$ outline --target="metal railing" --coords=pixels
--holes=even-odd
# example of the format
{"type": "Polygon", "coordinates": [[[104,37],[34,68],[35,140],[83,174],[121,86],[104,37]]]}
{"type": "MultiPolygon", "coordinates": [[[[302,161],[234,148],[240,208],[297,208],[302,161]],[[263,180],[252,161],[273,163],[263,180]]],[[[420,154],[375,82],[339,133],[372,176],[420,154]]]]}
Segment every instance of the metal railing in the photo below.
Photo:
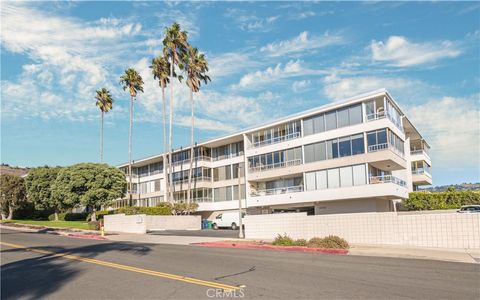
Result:
{"type": "Polygon", "coordinates": [[[420,149],[418,150],[412,150],[410,151],[410,155],[426,155],[424,156],[429,157],[429,153],[424,149],[420,149]]]}
{"type": "Polygon", "coordinates": [[[422,168],[418,168],[420,169],[412,170],[412,174],[415,175],[426,175],[430,177],[431,177],[431,176],[430,172],[426,169],[422,168]]]}
{"type": "Polygon", "coordinates": [[[406,182],[394,176],[390,175],[385,175],[381,176],[370,176],[369,181],[370,184],[390,183],[393,183],[401,186],[404,187],[406,186],[406,182]]]}
{"type": "MultiPolygon", "coordinates": [[[[205,176],[202,176],[198,177],[192,177],[192,181],[191,182],[192,184],[196,182],[205,182],[205,181],[209,182],[211,181],[211,177],[205,176]]],[[[187,179],[179,180],[175,181],[174,179],[174,183],[175,185],[184,184],[188,184],[188,177],[187,179]]]]}
{"type": "Polygon", "coordinates": [[[269,170],[278,168],[282,168],[292,166],[299,165],[303,162],[302,161],[301,159],[297,159],[295,160],[288,161],[286,162],[282,162],[266,165],[251,167],[249,169],[250,172],[256,172],[269,170]]]}
{"type": "MultiPolygon", "coordinates": [[[[208,162],[212,161],[212,158],[207,156],[197,156],[199,157],[194,157],[194,162],[203,161],[208,161],[208,162]]],[[[172,165],[173,167],[178,166],[185,164],[190,163],[190,158],[188,158],[186,159],[172,163],[172,165]]]]}
{"type": "Polygon", "coordinates": [[[384,118],[386,117],[385,112],[380,112],[378,113],[369,114],[366,116],[367,120],[368,121],[372,121],[384,118]]]}
{"type": "Polygon", "coordinates": [[[202,197],[200,198],[193,198],[192,200],[195,202],[200,203],[209,202],[213,202],[213,198],[211,197],[202,197]]]}
{"type": "Polygon", "coordinates": [[[299,185],[297,186],[293,186],[277,188],[260,190],[252,191],[250,195],[253,197],[261,196],[274,195],[292,193],[298,192],[302,192],[303,190],[303,186],[299,185]]]}
{"type": "Polygon", "coordinates": [[[383,143],[381,144],[377,144],[368,146],[367,150],[369,151],[367,152],[374,152],[388,149],[394,152],[398,155],[402,157],[406,156],[403,153],[391,144],[389,143],[383,143]]]}
{"type": "Polygon", "coordinates": [[[301,132],[296,132],[289,134],[271,138],[270,139],[252,143],[251,146],[251,148],[255,148],[264,146],[265,145],[273,144],[297,138],[301,136],[301,132]]]}

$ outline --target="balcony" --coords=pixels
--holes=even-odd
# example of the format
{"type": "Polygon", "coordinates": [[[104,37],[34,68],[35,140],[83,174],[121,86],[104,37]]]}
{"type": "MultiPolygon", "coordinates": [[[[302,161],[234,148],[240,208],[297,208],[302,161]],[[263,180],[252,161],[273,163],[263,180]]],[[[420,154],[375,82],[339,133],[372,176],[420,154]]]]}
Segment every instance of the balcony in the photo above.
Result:
{"type": "Polygon", "coordinates": [[[277,188],[252,191],[250,195],[253,197],[264,196],[275,195],[292,193],[301,192],[303,191],[303,186],[299,185],[297,186],[293,186],[277,188]]]}
{"type": "Polygon", "coordinates": [[[391,144],[389,143],[384,143],[380,144],[369,145],[367,149],[369,153],[371,152],[375,152],[385,150],[390,150],[392,151],[401,157],[404,158],[404,154],[391,144]]]}
{"type": "Polygon", "coordinates": [[[429,170],[422,168],[418,168],[420,169],[412,170],[412,182],[416,185],[431,185],[432,183],[432,177],[429,170]]]}
{"type": "Polygon", "coordinates": [[[251,148],[256,148],[261,147],[267,145],[274,144],[289,140],[295,139],[300,137],[301,135],[301,133],[299,132],[295,132],[290,134],[276,137],[271,138],[266,140],[255,142],[251,144],[251,148]]]}
{"type": "Polygon", "coordinates": [[[200,198],[196,198],[192,199],[194,203],[195,202],[200,203],[213,202],[213,201],[212,197],[202,197],[200,198]]]}
{"type": "Polygon", "coordinates": [[[252,167],[249,168],[249,171],[253,173],[256,172],[266,171],[274,169],[283,168],[291,166],[301,165],[302,161],[301,159],[297,159],[295,160],[288,161],[286,162],[282,162],[266,165],[264,165],[252,167]]]}
{"type": "Polygon", "coordinates": [[[369,179],[369,183],[372,184],[392,183],[396,184],[403,187],[406,187],[406,182],[394,176],[390,175],[385,175],[381,176],[370,176],[369,179]]]}
{"type": "MultiPolygon", "coordinates": [[[[196,182],[209,182],[211,181],[211,177],[205,176],[201,176],[199,177],[194,177],[191,182],[192,184],[196,182]]],[[[188,184],[188,178],[186,179],[174,181],[174,183],[175,185],[188,184]]]]}
{"type": "Polygon", "coordinates": [[[381,112],[369,114],[366,116],[367,122],[370,121],[372,121],[385,118],[386,116],[384,112],[385,111],[379,111],[381,112]]]}
{"type": "MultiPolygon", "coordinates": [[[[199,156],[194,158],[193,162],[205,161],[209,162],[212,161],[212,158],[207,156],[199,156]]],[[[190,162],[190,158],[186,159],[172,163],[172,167],[184,165],[182,164],[189,164],[190,162]]]]}

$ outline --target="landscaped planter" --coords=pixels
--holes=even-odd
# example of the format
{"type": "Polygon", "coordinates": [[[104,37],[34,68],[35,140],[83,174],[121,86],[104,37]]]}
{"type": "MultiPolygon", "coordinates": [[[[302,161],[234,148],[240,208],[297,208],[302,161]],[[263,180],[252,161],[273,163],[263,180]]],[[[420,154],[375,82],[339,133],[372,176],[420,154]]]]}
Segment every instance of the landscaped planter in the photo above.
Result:
{"type": "Polygon", "coordinates": [[[340,249],[318,248],[312,248],[304,246],[280,246],[268,244],[264,244],[251,242],[202,242],[200,243],[193,243],[193,245],[196,245],[208,247],[228,248],[247,249],[258,249],[262,250],[283,251],[296,252],[317,253],[340,254],[348,254],[348,249],[340,249]]]}

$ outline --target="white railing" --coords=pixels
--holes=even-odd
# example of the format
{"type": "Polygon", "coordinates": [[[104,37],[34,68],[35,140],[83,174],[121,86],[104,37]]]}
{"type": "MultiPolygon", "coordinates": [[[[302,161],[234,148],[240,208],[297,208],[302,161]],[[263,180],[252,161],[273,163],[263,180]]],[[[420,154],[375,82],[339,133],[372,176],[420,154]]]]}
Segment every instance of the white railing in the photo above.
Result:
{"type": "Polygon", "coordinates": [[[269,170],[278,168],[282,168],[291,166],[300,165],[302,161],[301,159],[295,159],[297,160],[293,160],[285,162],[274,163],[274,164],[258,166],[254,167],[250,167],[249,170],[251,172],[256,172],[269,170]]]}
{"type": "MultiPolygon", "coordinates": [[[[196,182],[203,182],[205,181],[209,182],[211,181],[211,177],[206,176],[202,176],[200,177],[193,177],[191,182],[192,184],[196,182]]],[[[184,184],[188,184],[188,178],[186,179],[175,181],[174,182],[175,185],[184,184]]]]}
{"type": "Polygon", "coordinates": [[[301,133],[299,132],[295,132],[290,134],[277,137],[274,137],[267,140],[256,142],[255,142],[251,144],[251,148],[255,148],[264,146],[265,145],[273,144],[297,138],[301,136],[301,133]]]}
{"type": "Polygon", "coordinates": [[[406,186],[406,182],[394,176],[390,175],[385,175],[381,176],[370,176],[370,178],[369,183],[372,184],[389,183],[393,183],[404,187],[406,186]]]}
{"type": "Polygon", "coordinates": [[[381,112],[377,113],[369,114],[365,117],[367,118],[367,122],[370,121],[372,121],[384,118],[386,117],[385,112],[381,112]]]}
{"type": "Polygon", "coordinates": [[[430,177],[431,177],[431,175],[429,171],[427,169],[419,168],[420,169],[412,170],[412,174],[415,175],[426,175],[430,177]]]}
{"type": "Polygon", "coordinates": [[[278,188],[260,190],[252,191],[250,196],[254,197],[272,195],[285,194],[289,193],[302,192],[303,190],[303,186],[299,185],[297,186],[293,186],[278,188]]]}
{"type": "Polygon", "coordinates": [[[404,153],[403,153],[392,145],[393,144],[387,143],[383,143],[381,144],[377,144],[368,146],[367,150],[369,151],[367,152],[374,152],[388,149],[394,152],[398,155],[402,157],[404,157],[404,153]]]}
{"type": "MultiPolygon", "coordinates": [[[[194,157],[194,162],[202,161],[206,161],[210,162],[212,160],[211,157],[205,156],[197,156],[199,157],[194,157]]],[[[190,158],[186,159],[172,163],[172,166],[179,166],[185,164],[190,163],[190,158]]]]}
{"type": "Polygon", "coordinates": [[[200,198],[193,198],[192,200],[195,202],[200,203],[209,202],[213,202],[213,201],[212,197],[202,197],[200,198]]]}
{"type": "Polygon", "coordinates": [[[420,150],[412,150],[410,151],[410,155],[424,155],[429,158],[429,156],[428,152],[423,149],[418,149],[420,150]]]}

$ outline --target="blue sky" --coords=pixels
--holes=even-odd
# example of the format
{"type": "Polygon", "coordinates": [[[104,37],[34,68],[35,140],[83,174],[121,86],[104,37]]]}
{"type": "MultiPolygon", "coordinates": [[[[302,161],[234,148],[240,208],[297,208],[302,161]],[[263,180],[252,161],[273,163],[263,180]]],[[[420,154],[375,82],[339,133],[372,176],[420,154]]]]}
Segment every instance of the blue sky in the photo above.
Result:
{"type": "MultiPolygon", "coordinates": [[[[278,2],[245,3],[241,2],[26,2],[18,3],[1,1],[1,161],[13,165],[30,166],[47,165],[66,165],[99,159],[99,110],[95,106],[95,90],[104,86],[111,90],[115,101],[113,110],[106,115],[104,156],[107,163],[118,164],[127,161],[128,129],[128,96],[118,84],[118,78],[126,67],[135,67],[145,79],[145,93],[140,95],[135,105],[134,141],[133,156],[139,158],[159,153],[163,150],[161,93],[148,68],[151,59],[160,53],[164,27],[176,21],[189,32],[190,42],[204,52],[209,62],[212,81],[197,94],[197,124],[196,139],[200,141],[378,88],[387,88],[414,124],[430,143],[435,185],[479,181],[479,146],[480,26],[479,21],[480,5],[475,2],[388,3],[278,2]]],[[[189,144],[189,114],[188,91],[184,85],[176,84],[174,147],[189,144]]]]}

